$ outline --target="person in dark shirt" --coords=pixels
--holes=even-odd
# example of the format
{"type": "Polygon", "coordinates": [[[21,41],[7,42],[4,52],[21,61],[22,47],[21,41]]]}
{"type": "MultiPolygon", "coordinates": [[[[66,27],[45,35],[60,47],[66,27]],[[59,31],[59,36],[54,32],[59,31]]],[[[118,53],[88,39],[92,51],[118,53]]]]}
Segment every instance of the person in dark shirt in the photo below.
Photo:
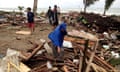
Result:
{"type": "Polygon", "coordinates": [[[53,22],[53,11],[51,10],[51,6],[49,6],[49,8],[47,12],[47,16],[49,20],[49,22],[52,26],[53,22]]]}
{"type": "Polygon", "coordinates": [[[48,36],[48,37],[51,41],[53,46],[53,53],[55,58],[58,57],[64,57],[62,55],[64,54],[61,54],[63,50],[62,45],[63,47],[63,43],[64,37],[67,33],[66,29],[67,23],[67,21],[65,17],[62,17],[62,23],[55,28],[54,31],[51,32],[48,36]]]}
{"type": "Polygon", "coordinates": [[[34,14],[35,13],[31,12],[31,8],[29,6],[27,9],[27,15],[28,27],[29,27],[31,31],[31,35],[34,31],[34,14]]]}
{"type": "Polygon", "coordinates": [[[54,28],[59,24],[58,17],[57,5],[54,5],[53,14],[53,24],[54,28]]]}

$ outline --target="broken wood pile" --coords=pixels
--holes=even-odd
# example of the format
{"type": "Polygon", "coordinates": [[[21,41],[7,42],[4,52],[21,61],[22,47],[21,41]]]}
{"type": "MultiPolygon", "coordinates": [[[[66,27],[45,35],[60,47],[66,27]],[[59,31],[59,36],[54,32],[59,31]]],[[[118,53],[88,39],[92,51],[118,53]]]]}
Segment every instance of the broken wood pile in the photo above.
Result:
{"type": "MultiPolygon", "coordinates": [[[[70,48],[65,48],[64,51],[64,55],[63,59],[55,59],[46,52],[43,53],[35,56],[30,59],[30,60],[26,62],[27,65],[33,69],[29,72],[51,72],[49,71],[55,72],[53,71],[58,72],[85,72],[84,69],[85,68],[81,66],[83,66],[82,62],[83,64],[82,58],[83,60],[83,54],[81,49],[80,48],[80,53],[77,53],[77,55],[75,54],[74,49],[70,48]]],[[[91,67],[90,70],[90,71],[101,72],[101,71],[104,72],[114,72],[115,70],[112,66],[97,56],[95,55],[92,63],[91,64],[92,69],[91,67]]],[[[86,54],[89,59],[91,54],[92,54],[91,52],[87,52],[86,54]]],[[[79,45],[76,47],[79,48],[79,45]]]]}
{"type": "MultiPolygon", "coordinates": [[[[25,63],[27,65],[32,69],[30,72],[116,72],[115,68],[108,63],[103,59],[98,56],[97,56],[96,52],[98,45],[98,41],[94,40],[85,39],[78,37],[70,36],[69,36],[65,37],[66,42],[67,41],[71,41],[73,46],[72,48],[64,48],[64,57],[62,58],[53,58],[53,57],[50,53],[52,52],[49,50],[47,50],[51,48],[45,48],[45,46],[43,46],[37,47],[40,45],[35,46],[35,50],[37,48],[39,48],[40,52],[37,54],[33,56],[29,57],[25,63]]],[[[50,43],[49,44],[50,46],[50,43]]]]}

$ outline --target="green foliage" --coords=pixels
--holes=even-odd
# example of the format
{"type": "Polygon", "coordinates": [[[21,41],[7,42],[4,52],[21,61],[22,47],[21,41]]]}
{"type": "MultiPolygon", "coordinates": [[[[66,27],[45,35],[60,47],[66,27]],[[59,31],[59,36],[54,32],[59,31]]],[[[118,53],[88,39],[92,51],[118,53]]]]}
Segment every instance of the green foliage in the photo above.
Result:
{"type": "Polygon", "coordinates": [[[99,0],[83,0],[84,6],[85,4],[88,8],[91,4],[93,4],[97,1],[99,0]]]}
{"type": "Polygon", "coordinates": [[[93,4],[97,1],[100,1],[98,0],[83,0],[84,8],[84,12],[86,12],[86,8],[93,4]]]}
{"type": "Polygon", "coordinates": [[[18,6],[18,8],[20,11],[21,12],[24,8],[24,6],[18,6]]]}
{"type": "Polygon", "coordinates": [[[104,12],[103,15],[105,15],[107,10],[109,9],[112,4],[115,0],[105,0],[104,12]]]}
{"type": "Polygon", "coordinates": [[[24,6],[18,6],[18,8],[20,12],[19,11],[20,15],[23,15],[22,11],[24,8],[24,6]]]}

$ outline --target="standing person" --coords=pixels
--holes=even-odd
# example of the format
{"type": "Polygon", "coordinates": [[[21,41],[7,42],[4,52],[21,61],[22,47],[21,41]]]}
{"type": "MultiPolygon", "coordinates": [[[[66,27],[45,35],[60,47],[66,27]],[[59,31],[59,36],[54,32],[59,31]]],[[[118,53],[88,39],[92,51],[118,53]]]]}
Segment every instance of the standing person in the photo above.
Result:
{"type": "Polygon", "coordinates": [[[59,24],[58,17],[57,5],[54,5],[53,14],[53,24],[54,28],[59,24]]]}
{"type": "Polygon", "coordinates": [[[62,17],[62,23],[55,28],[54,31],[49,34],[48,37],[51,41],[53,46],[53,50],[52,48],[55,59],[56,57],[60,57],[60,59],[63,55],[63,47],[62,49],[64,37],[67,33],[66,29],[67,23],[67,21],[65,17],[62,17]]]}
{"type": "Polygon", "coordinates": [[[35,13],[31,12],[31,8],[29,6],[27,9],[27,15],[28,27],[29,27],[31,31],[31,35],[34,31],[34,14],[35,13]]]}
{"type": "Polygon", "coordinates": [[[49,6],[49,8],[47,12],[47,16],[49,20],[49,22],[52,26],[53,22],[53,12],[51,8],[51,6],[49,6]]]}

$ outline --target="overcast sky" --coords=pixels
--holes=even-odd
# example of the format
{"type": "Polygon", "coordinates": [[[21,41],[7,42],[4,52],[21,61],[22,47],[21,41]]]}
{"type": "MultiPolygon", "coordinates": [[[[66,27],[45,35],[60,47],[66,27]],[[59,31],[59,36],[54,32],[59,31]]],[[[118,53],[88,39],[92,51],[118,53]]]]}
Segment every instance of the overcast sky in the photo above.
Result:
{"type": "MultiPolygon", "coordinates": [[[[83,6],[83,0],[38,0],[38,8],[48,8],[48,6],[52,6],[52,8],[55,4],[61,7],[62,8],[82,8],[83,6]]],[[[0,8],[17,8],[19,6],[29,7],[33,7],[33,1],[35,0],[0,0],[0,8]]],[[[104,1],[106,0],[101,0],[97,2],[93,5],[89,7],[95,8],[93,7],[98,8],[103,8],[104,6],[104,1]]],[[[111,8],[120,8],[120,4],[119,6],[120,2],[120,0],[115,0],[115,1],[112,6],[111,8]]]]}

